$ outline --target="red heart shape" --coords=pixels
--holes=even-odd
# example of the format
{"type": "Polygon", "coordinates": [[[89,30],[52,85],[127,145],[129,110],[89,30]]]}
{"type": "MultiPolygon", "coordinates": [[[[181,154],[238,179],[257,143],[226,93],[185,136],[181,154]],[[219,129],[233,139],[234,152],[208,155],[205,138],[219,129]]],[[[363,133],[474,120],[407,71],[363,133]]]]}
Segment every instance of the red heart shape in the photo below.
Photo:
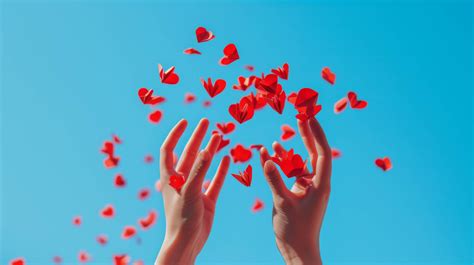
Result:
{"type": "Polygon", "coordinates": [[[122,174],[118,174],[115,176],[114,183],[116,187],[125,187],[126,183],[126,181],[123,176],[122,174]]]}
{"type": "Polygon", "coordinates": [[[272,157],[272,161],[274,161],[281,169],[288,178],[293,177],[298,177],[302,176],[305,172],[306,168],[306,161],[303,161],[303,160],[300,155],[296,154],[294,154],[294,150],[290,149],[289,151],[283,151],[280,155],[276,154],[272,157]]]}
{"type": "Polygon", "coordinates": [[[132,237],[136,234],[136,228],[133,226],[125,226],[123,231],[122,234],[122,238],[124,239],[128,239],[132,237]]]}
{"type": "Polygon", "coordinates": [[[285,104],[286,99],[286,95],[284,91],[280,91],[282,92],[278,95],[274,95],[268,98],[267,96],[266,100],[267,102],[270,107],[280,114],[282,114],[285,104]]]}
{"type": "Polygon", "coordinates": [[[284,141],[288,140],[295,136],[296,133],[294,129],[288,125],[284,124],[286,125],[282,125],[281,128],[282,131],[281,140],[284,141]]]}
{"type": "Polygon", "coordinates": [[[150,122],[155,124],[159,123],[162,117],[162,112],[160,110],[157,110],[153,111],[153,112],[149,114],[149,120],[150,122]]]}
{"type": "Polygon", "coordinates": [[[357,94],[354,92],[350,91],[349,93],[348,91],[348,96],[347,96],[349,100],[351,108],[356,109],[362,109],[366,107],[367,107],[368,103],[366,101],[362,100],[358,100],[357,98],[357,94]]]}
{"type": "Polygon", "coordinates": [[[279,67],[275,69],[272,69],[271,72],[277,75],[281,79],[288,80],[289,71],[289,67],[288,63],[286,63],[281,67],[279,67]]]}
{"type": "Polygon", "coordinates": [[[161,64],[159,64],[158,67],[159,74],[161,82],[165,84],[177,84],[179,81],[179,77],[175,72],[174,74],[175,67],[173,66],[166,70],[165,72],[161,64]]]}
{"type": "Polygon", "coordinates": [[[228,139],[221,138],[221,140],[216,152],[218,152],[230,144],[230,140],[228,139]]]}
{"type": "Polygon", "coordinates": [[[171,175],[169,179],[169,185],[175,189],[175,190],[179,192],[184,184],[185,182],[185,178],[183,176],[179,175],[171,175]]]}
{"type": "Polygon", "coordinates": [[[254,115],[254,111],[253,102],[251,102],[248,98],[244,97],[239,101],[241,102],[234,104],[233,104],[229,106],[229,112],[234,119],[241,124],[246,121],[250,120],[253,116],[254,115]]]}
{"type": "Polygon", "coordinates": [[[25,262],[24,258],[17,258],[15,259],[10,262],[10,265],[25,265],[25,262]]]}
{"type": "Polygon", "coordinates": [[[114,207],[112,205],[108,205],[106,206],[102,209],[101,213],[100,213],[103,218],[112,218],[114,215],[114,207]]]}
{"type": "Polygon", "coordinates": [[[322,70],[321,75],[322,73],[322,78],[324,79],[331,84],[334,85],[336,77],[336,75],[332,72],[331,71],[329,67],[324,67],[322,70]]]}
{"type": "Polygon", "coordinates": [[[345,110],[347,106],[348,101],[346,97],[344,97],[336,102],[334,106],[334,111],[337,115],[338,114],[345,110]]]}
{"type": "Polygon", "coordinates": [[[209,77],[207,82],[203,79],[201,79],[201,82],[203,86],[211,98],[212,98],[219,94],[225,89],[226,85],[226,81],[221,79],[217,79],[213,85],[211,78],[210,79],[209,77]]]}
{"type": "Polygon", "coordinates": [[[106,235],[98,235],[96,239],[99,244],[102,245],[106,245],[108,243],[108,239],[106,235]]]}
{"type": "Polygon", "coordinates": [[[73,223],[74,225],[79,226],[82,224],[82,218],[79,216],[77,216],[73,218],[73,223]]]}
{"type": "Polygon", "coordinates": [[[114,255],[114,265],[128,265],[129,261],[130,261],[130,257],[128,255],[124,254],[120,255],[114,255]]]}
{"type": "Polygon", "coordinates": [[[157,212],[153,211],[150,211],[148,215],[148,216],[145,217],[140,219],[139,222],[140,225],[143,230],[145,230],[151,227],[155,222],[157,218],[157,212]]]}
{"type": "Polygon", "coordinates": [[[224,55],[220,60],[220,64],[223,65],[228,65],[233,62],[239,59],[240,58],[236,47],[235,45],[231,43],[226,46],[223,51],[224,55]]]}
{"type": "Polygon", "coordinates": [[[263,201],[257,198],[258,199],[255,199],[254,203],[251,210],[252,210],[253,213],[256,213],[262,210],[263,210],[264,206],[264,205],[263,201]]]}
{"type": "Polygon", "coordinates": [[[243,77],[244,76],[239,76],[238,80],[239,84],[237,85],[233,85],[233,89],[237,90],[246,91],[254,82],[256,77],[255,76],[251,76],[247,78],[243,77]]]}
{"type": "Polygon", "coordinates": [[[250,165],[248,165],[244,172],[239,172],[239,174],[230,174],[235,178],[239,181],[239,182],[248,187],[251,185],[252,179],[252,166],[250,165]]]}
{"type": "Polygon", "coordinates": [[[79,262],[84,263],[88,262],[91,259],[89,254],[88,253],[84,251],[80,251],[78,257],[79,262]]]}
{"type": "Polygon", "coordinates": [[[332,159],[336,159],[340,157],[341,157],[342,154],[341,151],[335,148],[331,148],[331,151],[332,159]]]}
{"type": "Polygon", "coordinates": [[[138,95],[143,104],[154,105],[156,105],[165,101],[165,98],[160,96],[153,96],[153,91],[152,89],[148,90],[147,88],[140,88],[138,91],[138,95]]]}
{"type": "Polygon", "coordinates": [[[143,200],[147,199],[150,194],[150,190],[146,188],[145,188],[141,190],[140,190],[138,194],[138,198],[141,200],[143,200]]]}
{"type": "Polygon", "coordinates": [[[208,31],[206,28],[202,27],[198,27],[195,32],[196,34],[197,41],[198,43],[205,42],[209,41],[215,38],[215,37],[212,32],[208,31]]]}
{"type": "Polygon", "coordinates": [[[319,93],[309,88],[302,88],[297,94],[294,106],[298,113],[296,116],[300,121],[305,121],[310,118],[315,116],[321,109],[321,105],[317,105],[318,94],[319,93]]]}
{"type": "Polygon", "coordinates": [[[224,134],[228,134],[234,131],[236,127],[234,123],[230,122],[226,123],[217,123],[217,128],[224,134]]]}
{"type": "Polygon", "coordinates": [[[278,84],[278,79],[277,75],[273,74],[269,74],[261,79],[256,79],[256,81],[254,81],[255,86],[258,92],[264,96],[266,96],[270,97],[274,95],[278,95],[281,93],[282,89],[281,85],[278,84]]]}
{"type": "Polygon", "coordinates": [[[239,163],[239,162],[243,163],[246,162],[251,159],[252,155],[251,149],[248,149],[243,146],[239,144],[238,143],[235,147],[230,150],[230,153],[232,157],[234,163],[239,163]]]}
{"type": "Polygon", "coordinates": [[[185,96],[185,103],[191,103],[195,101],[196,100],[196,96],[192,93],[186,93],[185,96]]]}
{"type": "Polygon", "coordinates": [[[377,166],[383,170],[383,171],[387,171],[391,169],[392,168],[392,164],[390,159],[389,157],[385,157],[383,158],[377,158],[375,161],[376,166],[377,166]]]}

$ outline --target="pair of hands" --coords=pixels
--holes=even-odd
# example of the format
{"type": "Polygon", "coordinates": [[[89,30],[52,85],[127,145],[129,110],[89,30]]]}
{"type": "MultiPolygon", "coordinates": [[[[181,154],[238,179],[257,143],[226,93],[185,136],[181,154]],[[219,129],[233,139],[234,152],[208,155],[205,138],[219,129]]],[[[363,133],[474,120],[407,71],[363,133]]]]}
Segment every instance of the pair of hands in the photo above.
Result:
{"type": "MultiPolygon", "coordinates": [[[[212,226],[216,203],[230,164],[230,159],[227,155],[223,157],[212,181],[205,193],[202,192],[202,184],[221,140],[221,135],[213,134],[204,150],[199,150],[210,123],[207,119],[202,119],[197,126],[187,144],[180,159],[175,168],[173,161],[173,150],[188,125],[186,120],[181,120],[171,131],[162,145],[160,152],[160,180],[162,188],[166,221],[166,234],[160,251],[154,265],[183,265],[194,264],[196,257],[202,249],[209,236],[212,226]],[[169,185],[169,178],[174,175],[182,175],[187,180],[179,192],[169,185]]],[[[310,156],[312,171],[307,171],[304,177],[307,181],[308,186],[296,181],[291,190],[286,187],[276,166],[265,148],[261,148],[260,153],[261,162],[265,177],[271,189],[273,197],[273,225],[277,246],[287,264],[322,264],[319,249],[319,237],[323,219],[329,198],[331,169],[332,167],[331,152],[322,128],[316,120],[313,118],[305,122],[298,121],[298,129],[310,156]]],[[[279,143],[275,142],[272,147],[277,154],[286,151],[279,143]]]]}

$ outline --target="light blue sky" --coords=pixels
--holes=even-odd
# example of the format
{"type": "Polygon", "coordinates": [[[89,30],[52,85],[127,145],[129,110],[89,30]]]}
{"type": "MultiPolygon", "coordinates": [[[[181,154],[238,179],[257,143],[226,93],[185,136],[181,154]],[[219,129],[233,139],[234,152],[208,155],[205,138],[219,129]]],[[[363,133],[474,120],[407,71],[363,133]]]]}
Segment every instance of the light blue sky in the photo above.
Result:
{"type": "MultiPolygon", "coordinates": [[[[141,187],[152,187],[158,177],[157,165],[143,164],[144,154],[156,153],[164,137],[177,119],[187,118],[193,127],[201,117],[208,117],[213,123],[232,120],[226,108],[243,94],[229,89],[239,75],[248,74],[242,66],[252,63],[258,73],[289,62],[291,78],[282,85],[288,92],[309,86],[319,91],[323,110],[318,116],[332,145],[343,152],[342,158],[334,162],[333,189],[321,239],[323,259],[331,263],[396,263],[421,262],[470,264],[472,257],[472,5],[465,3],[384,3],[316,4],[291,2],[246,4],[159,4],[148,2],[78,2],[4,4],[2,12],[1,168],[0,263],[5,264],[12,258],[23,255],[29,263],[46,264],[55,255],[61,255],[66,262],[75,262],[79,249],[88,250],[98,264],[111,263],[111,254],[124,252],[151,265],[163,238],[164,220],[160,195],[156,192],[144,203],[135,198],[141,187]],[[198,79],[209,76],[227,79],[229,87],[213,100],[213,108],[205,109],[199,104],[186,106],[182,103],[184,92],[193,91],[200,101],[208,98],[198,79]],[[123,226],[134,222],[154,207],[161,213],[157,225],[148,232],[140,233],[141,245],[118,238],[123,226]],[[139,102],[136,93],[144,85],[169,99],[163,106],[164,119],[158,126],[147,123],[148,108],[139,102]],[[118,169],[104,170],[99,147],[112,133],[120,135],[124,142],[117,151],[123,160],[118,169]],[[369,102],[368,108],[361,111],[347,110],[339,116],[332,113],[332,104],[351,89],[369,102]],[[156,69],[158,62],[167,67],[174,64],[182,79],[178,86],[159,85],[156,69]],[[225,68],[217,64],[224,46],[231,42],[237,45],[241,59],[225,68]],[[202,25],[215,32],[216,40],[200,44],[195,42],[194,29],[202,25]],[[392,158],[394,170],[384,173],[374,166],[374,158],[386,155],[392,158]],[[330,86],[320,78],[320,69],[329,65],[337,75],[336,86],[330,86]],[[102,220],[97,213],[108,202],[116,205],[117,217],[112,220],[102,220]],[[124,191],[113,188],[111,179],[117,171],[123,173],[130,183],[124,191]],[[111,243],[103,248],[94,241],[97,233],[108,233],[111,243]],[[203,52],[202,56],[183,56],[182,50],[194,46],[203,52]],[[75,214],[83,215],[84,224],[79,230],[70,224],[75,214]]],[[[251,188],[246,188],[232,178],[228,178],[218,204],[215,224],[210,238],[198,260],[198,264],[283,264],[274,243],[271,225],[271,196],[258,165],[258,159],[253,159],[254,181],[251,188]],[[256,196],[262,198],[268,206],[264,211],[253,215],[249,209],[256,196]]],[[[253,120],[240,126],[230,138],[233,143],[269,145],[280,137],[280,124],[295,125],[294,113],[288,105],[283,117],[268,109],[258,112],[253,120]]],[[[299,138],[284,144],[303,154],[304,148],[299,138]]],[[[231,167],[232,173],[244,169],[243,164],[231,167]]]]}

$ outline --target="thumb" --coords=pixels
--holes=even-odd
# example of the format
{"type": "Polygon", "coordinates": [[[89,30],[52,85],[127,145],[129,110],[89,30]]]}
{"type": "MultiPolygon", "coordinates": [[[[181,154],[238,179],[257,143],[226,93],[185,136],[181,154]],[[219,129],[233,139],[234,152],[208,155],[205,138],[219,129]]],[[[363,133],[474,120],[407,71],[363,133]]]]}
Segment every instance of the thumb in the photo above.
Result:
{"type": "Polygon", "coordinates": [[[272,191],[274,197],[282,197],[282,198],[286,197],[289,192],[289,191],[286,186],[282,179],[280,174],[273,161],[269,160],[267,160],[264,165],[264,174],[269,185],[272,191]]]}

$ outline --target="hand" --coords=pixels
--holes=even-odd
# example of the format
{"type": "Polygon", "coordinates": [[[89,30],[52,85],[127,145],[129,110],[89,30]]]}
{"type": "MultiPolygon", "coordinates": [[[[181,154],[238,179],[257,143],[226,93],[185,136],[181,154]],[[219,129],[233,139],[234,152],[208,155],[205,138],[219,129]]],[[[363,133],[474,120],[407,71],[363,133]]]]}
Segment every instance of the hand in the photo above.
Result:
{"type": "MultiPolygon", "coordinates": [[[[331,151],[323,131],[318,122],[313,118],[305,122],[298,121],[298,127],[304,144],[309,153],[313,172],[306,171],[304,177],[310,185],[304,185],[305,181],[296,181],[291,190],[288,190],[268,152],[265,148],[261,148],[261,161],[264,168],[264,174],[272,191],[273,199],[273,225],[277,246],[287,264],[322,264],[319,247],[319,236],[330,193],[330,180],[332,164],[331,151]]],[[[277,155],[286,151],[279,143],[275,142],[272,147],[277,155]]]]}
{"type": "Polygon", "coordinates": [[[211,183],[205,194],[201,191],[203,181],[221,140],[221,136],[214,134],[205,149],[198,152],[209,125],[208,119],[202,119],[196,128],[185,148],[176,168],[173,164],[173,150],[186,128],[187,120],[181,120],[171,131],[161,147],[160,154],[160,176],[166,221],[166,231],[165,238],[155,263],[155,265],[182,265],[193,264],[197,256],[202,249],[211,231],[215,209],[215,205],[229,167],[230,161],[228,155],[223,158],[211,183]],[[181,175],[185,177],[185,183],[179,191],[169,185],[169,178],[174,175],[181,175]]]}

